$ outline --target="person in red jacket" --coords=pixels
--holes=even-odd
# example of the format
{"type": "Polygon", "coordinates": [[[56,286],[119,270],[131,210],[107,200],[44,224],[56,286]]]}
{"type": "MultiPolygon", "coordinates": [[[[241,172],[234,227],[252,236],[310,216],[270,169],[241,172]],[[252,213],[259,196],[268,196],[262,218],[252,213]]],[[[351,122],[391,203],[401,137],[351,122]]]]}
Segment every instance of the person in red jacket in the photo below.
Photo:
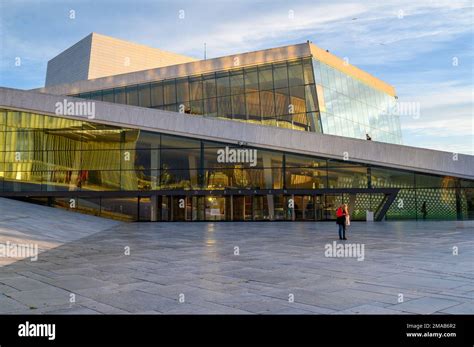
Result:
{"type": "Polygon", "coordinates": [[[338,233],[339,231],[339,239],[342,240],[347,240],[345,236],[346,226],[346,216],[347,214],[343,204],[342,206],[342,204],[337,208],[336,213],[336,223],[338,224],[339,228],[338,233]]]}

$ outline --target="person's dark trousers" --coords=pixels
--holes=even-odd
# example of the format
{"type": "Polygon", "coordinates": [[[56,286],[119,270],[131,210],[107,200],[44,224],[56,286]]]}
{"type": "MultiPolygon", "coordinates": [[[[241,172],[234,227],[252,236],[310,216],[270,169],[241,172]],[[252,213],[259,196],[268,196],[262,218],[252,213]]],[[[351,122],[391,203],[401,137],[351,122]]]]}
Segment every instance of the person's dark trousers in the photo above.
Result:
{"type": "Polygon", "coordinates": [[[344,239],[345,237],[345,225],[343,224],[338,224],[339,228],[339,237],[340,239],[344,239]]]}

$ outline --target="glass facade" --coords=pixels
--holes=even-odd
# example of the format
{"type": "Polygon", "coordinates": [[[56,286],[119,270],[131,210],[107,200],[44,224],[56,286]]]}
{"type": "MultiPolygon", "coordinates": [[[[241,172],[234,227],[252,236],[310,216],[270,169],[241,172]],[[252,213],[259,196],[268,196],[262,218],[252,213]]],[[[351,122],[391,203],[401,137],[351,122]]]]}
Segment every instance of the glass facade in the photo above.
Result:
{"type": "Polygon", "coordinates": [[[195,115],[199,115],[287,128],[296,130],[321,132],[321,125],[317,105],[311,58],[307,58],[259,65],[214,72],[180,78],[170,79],[130,86],[84,93],[74,95],[83,98],[153,108],[195,115]]]}
{"type": "Polygon", "coordinates": [[[402,144],[402,139],[399,116],[390,111],[395,108],[396,102],[395,98],[356,79],[324,63],[314,59],[313,66],[322,124],[323,133],[356,138],[366,139],[366,133],[375,141],[402,144]]]}
{"type": "Polygon", "coordinates": [[[366,139],[366,133],[375,141],[402,144],[402,139],[399,116],[392,111],[396,106],[396,98],[385,93],[322,62],[309,57],[301,59],[264,64],[142,84],[78,94],[77,97],[159,109],[190,114],[221,118],[306,131],[310,131],[355,138],[366,139]]]}
{"type": "Polygon", "coordinates": [[[371,166],[353,162],[313,157],[156,133],[10,110],[0,110],[0,191],[5,196],[31,196],[50,205],[126,220],[320,220],[333,219],[335,206],[346,201],[352,208],[353,219],[365,219],[365,210],[377,211],[384,200],[383,187],[400,189],[386,215],[386,219],[474,219],[474,181],[371,166]],[[254,153],[252,160],[219,160],[224,148],[245,154],[254,153]]]}

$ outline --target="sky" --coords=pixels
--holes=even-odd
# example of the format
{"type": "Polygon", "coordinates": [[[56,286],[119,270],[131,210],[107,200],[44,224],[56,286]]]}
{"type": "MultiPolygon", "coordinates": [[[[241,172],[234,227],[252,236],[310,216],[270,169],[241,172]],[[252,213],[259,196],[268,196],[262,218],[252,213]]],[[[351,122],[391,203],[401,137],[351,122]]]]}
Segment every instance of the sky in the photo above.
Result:
{"type": "Polygon", "coordinates": [[[66,1],[0,0],[0,86],[24,89],[38,88],[44,85],[47,61],[92,32],[98,33],[202,59],[205,42],[208,58],[311,41],[394,86],[400,102],[419,103],[420,115],[401,116],[403,144],[413,146],[474,155],[473,62],[473,1],[444,0],[330,1],[307,0],[295,1],[261,0],[196,0],[192,1],[152,0],[84,0],[66,1]],[[19,57],[22,64],[16,66],[19,57]]]}

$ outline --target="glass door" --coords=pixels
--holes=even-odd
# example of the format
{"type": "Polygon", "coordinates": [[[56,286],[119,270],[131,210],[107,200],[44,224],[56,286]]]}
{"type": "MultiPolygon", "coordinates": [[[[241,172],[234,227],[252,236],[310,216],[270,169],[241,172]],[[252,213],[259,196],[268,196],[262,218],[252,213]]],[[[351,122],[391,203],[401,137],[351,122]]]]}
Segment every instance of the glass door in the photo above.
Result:
{"type": "Polygon", "coordinates": [[[342,195],[338,194],[339,195],[325,195],[324,215],[323,215],[325,220],[336,220],[336,210],[342,203],[342,195]]]}
{"type": "Polygon", "coordinates": [[[225,220],[226,218],[226,204],[225,197],[207,196],[205,200],[205,216],[206,220],[212,221],[225,220]]]}

